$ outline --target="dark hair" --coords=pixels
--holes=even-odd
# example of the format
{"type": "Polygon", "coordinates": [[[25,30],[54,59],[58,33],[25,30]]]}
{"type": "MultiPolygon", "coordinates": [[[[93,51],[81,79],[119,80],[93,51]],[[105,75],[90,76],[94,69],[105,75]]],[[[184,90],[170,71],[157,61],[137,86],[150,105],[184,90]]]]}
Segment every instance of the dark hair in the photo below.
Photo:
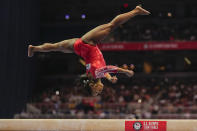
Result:
{"type": "Polygon", "coordinates": [[[80,84],[79,85],[84,87],[88,94],[86,95],[92,95],[92,90],[90,84],[92,83],[93,84],[97,82],[98,82],[99,79],[94,79],[93,77],[89,77],[85,74],[81,75],[80,75],[79,79],[80,83],[79,81],[80,84]]]}
{"type": "Polygon", "coordinates": [[[93,94],[92,93],[91,86],[90,88],[90,83],[94,83],[94,80],[91,78],[90,78],[86,76],[88,75],[84,74],[80,76],[80,85],[84,87],[88,94],[89,95],[93,94]]]}
{"type": "Polygon", "coordinates": [[[90,83],[94,82],[88,79],[87,80],[83,80],[83,86],[90,96],[92,93],[92,89],[91,91],[90,83]]]}

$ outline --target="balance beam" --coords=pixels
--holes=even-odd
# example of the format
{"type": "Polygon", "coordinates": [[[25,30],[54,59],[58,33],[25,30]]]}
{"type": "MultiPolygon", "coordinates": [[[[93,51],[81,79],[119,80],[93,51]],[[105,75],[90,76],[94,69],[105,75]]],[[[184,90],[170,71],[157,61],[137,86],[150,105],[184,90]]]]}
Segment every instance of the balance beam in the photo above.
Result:
{"type": "Polygon", "coordinates": [[[134,128],[142,128],[138,131],[150,131],[150,128],[158,128],[158,123],[160,123],[159,128],[161,129],[155,130],[152,131],[197,131],[197,120],[133,120],[113,119],[1,119],[0,122],[0,131],[136,131],[138,130],[134,130],[134,128]],[[142,127],[139,126],[142,125],[142,127]]]}

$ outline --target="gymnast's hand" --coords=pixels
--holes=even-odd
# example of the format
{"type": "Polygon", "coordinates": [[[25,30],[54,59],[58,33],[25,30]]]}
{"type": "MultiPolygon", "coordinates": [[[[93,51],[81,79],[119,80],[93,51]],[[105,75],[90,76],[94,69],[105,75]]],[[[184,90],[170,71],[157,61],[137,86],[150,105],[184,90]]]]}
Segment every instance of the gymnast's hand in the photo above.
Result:
{"type": "Polygon", "coordinates": [[[118,80],[116,76],[111,77],[111,80],[110,80],[113,84],[117,83],[117,79],[118,80]]]}
{"type": "Polygon", "coordinates": [[[108,73],[106,73],[105,76],[106,79],[113,83],[113,84],[117,82],[117,80],[118,80],[116,76],[113,76],[113,77],[108,73]]]}

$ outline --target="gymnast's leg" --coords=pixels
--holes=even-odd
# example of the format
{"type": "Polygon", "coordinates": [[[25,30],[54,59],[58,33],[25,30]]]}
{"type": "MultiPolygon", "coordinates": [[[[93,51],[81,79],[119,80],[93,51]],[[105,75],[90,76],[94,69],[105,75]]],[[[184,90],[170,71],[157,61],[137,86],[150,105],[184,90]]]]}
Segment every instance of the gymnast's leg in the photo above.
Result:
{"type": "Polygon", "coordinates": [[[122,14],[121,14],[117,16],[110,22],[106,24],[101,25],[97,27],[85,34],[82,38],[83,41],[87,43],[92,44],[94,45],[98,43],[102,40],[111,32],[112,32],[112,30],[128,21],[130,19],[136,16],[137,15],[148,15],[151,13],[139,6],[135,6],[137,7],[133,10],[129,12],[122,14]]]}
{"type": "Polygon", "coordinates": [[[77,38],[73,38],[75,39],[70,39],[55,43],[45,43],[41,45],[37,46],[29,45],[28,50],[28,56],[31,57],[32,57],[35,52],[45,52],[58,51],[66,53],[72,53],[73,51],[73,45],[75,42],[77,38]]]}

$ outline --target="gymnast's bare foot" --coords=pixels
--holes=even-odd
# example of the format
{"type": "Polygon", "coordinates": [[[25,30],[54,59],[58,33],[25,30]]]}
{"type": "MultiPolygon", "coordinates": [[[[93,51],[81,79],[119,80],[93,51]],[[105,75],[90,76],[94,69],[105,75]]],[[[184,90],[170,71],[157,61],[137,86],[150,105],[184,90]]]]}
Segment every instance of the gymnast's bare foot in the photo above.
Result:
{"type": "Polygon", "coordinates": [[[31,45],[29,45],[28,48],[28,57],[32,57],[34,54],[33,48],[35,48],[31,45]]]}
{"type": "Polygon", "coordinates": [[[136,10],[139,15],[147,15],[152,14],[150,12],[144,9],[140,6],[135,6],[137,7],[133,10],[136,10]]]}

